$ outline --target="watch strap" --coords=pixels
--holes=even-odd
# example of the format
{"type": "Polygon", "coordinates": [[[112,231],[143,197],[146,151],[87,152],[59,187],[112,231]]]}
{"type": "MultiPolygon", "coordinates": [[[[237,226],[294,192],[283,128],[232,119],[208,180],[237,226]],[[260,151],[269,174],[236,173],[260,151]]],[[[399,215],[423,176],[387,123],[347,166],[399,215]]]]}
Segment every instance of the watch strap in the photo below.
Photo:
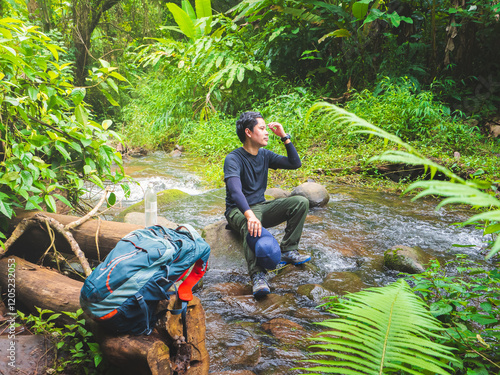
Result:
{"type": "Polygon", "coordinates": [[[290,134],[287,134],[283,137],[281,137],[281,141],[284,142],[289,139],[291,138],[290,134]]]}

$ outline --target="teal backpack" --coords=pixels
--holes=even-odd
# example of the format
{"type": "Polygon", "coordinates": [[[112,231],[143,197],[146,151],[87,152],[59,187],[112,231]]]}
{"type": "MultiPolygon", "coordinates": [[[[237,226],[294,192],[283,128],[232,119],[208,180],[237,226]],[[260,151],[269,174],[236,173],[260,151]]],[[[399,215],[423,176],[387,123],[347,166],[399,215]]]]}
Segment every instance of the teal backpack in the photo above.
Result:
{"type": "MultiPolygon", "coordinates": [[[[171,311],[175,314],[182,313],[184,320],[188,301],[192,299],[192,288],[204,275],[211,249],[194,228],[186,224],[179,227],[175,230],[158,225],[136,230],[121,239],[100,265],[95,268],[85,281],[80,294],[80,304],[84,311],[108,330],[116,333],[145,334],[150,335],[160,314],[156,314],[158,302],[167,299],[177,292],[169,290],[175,282],[181,280],[193,265],[192,271],[179,287],[177,293],[182,303],[182,309],[171,311]]],[[[185,326],[184,335],[187,339],[185,326]]]]}

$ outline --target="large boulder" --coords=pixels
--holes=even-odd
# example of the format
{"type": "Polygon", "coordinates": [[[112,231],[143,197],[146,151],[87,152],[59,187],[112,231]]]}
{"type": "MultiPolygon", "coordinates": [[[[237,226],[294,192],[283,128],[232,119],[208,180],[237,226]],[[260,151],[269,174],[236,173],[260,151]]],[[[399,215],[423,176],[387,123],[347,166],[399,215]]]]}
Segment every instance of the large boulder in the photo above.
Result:
{"type": "Polygon", "coordinates": [[[269,196],[275,199],[282,198],[286,198],[286,197],[290,196],[290,192],[288,192],[282,189],[278,188],[268,188],[265,192],[265,196],[269,196]]]}
{"type": "Polygon", "coordinates": [[[418,247],[411,247],[403,245],[397,245],[384,252],[384,265],[389,269],[407,273],[416,274],[424,272],[425,270],[424,264],[427,264],[430,260],[430,256],[418,247]]]}
{"type": "Polygon", "coordinates": [[[300,195],[306,197],[309,201],[309,207],[321,207],[325,206],[328,202],[330,198],[329,194],[325,187],[319,184],[312,182],[307,182],[298,186],[292,190],[291,195],[300,195]]]}
{"type": "Polygon", "coordinates": [[[227,224],[227,220],[222,220],[209,225],[203,228],[203,236],[206,241],[211,247],[211,252],[210,261],[211,267],[221,267],[235,269],[246,269],[246,263],[243,251],[242,241],[239,235],[231,229],[226,229],[227,224]]]}

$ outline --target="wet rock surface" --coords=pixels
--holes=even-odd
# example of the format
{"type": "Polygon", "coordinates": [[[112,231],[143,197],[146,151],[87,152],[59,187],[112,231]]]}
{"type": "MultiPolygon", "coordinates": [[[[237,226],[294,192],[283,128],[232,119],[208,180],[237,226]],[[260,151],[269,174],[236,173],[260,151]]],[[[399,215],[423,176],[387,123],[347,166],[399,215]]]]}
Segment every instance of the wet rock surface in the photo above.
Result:
{"type": "MultiPolygon", "coordinates": [[[[274,318],[269,321],[262,324],[262,328],[268,333],[269,333],[283,344],[292,344],[297,347],[304,346],[304,342],[306,341],[306,338],[311,336],[311,333],[307,331],[299,324],[288,319],[280,318],[274,318]]],[[[305,346],[309,345],[305,342],[305,346]]]]}
{"type": "Polygon", "coordinates": [[[350,292],[355,292],[359,291],[368,287],[362,280],[360,276],[353,272],[332,272],[325,277],[325,281],[321,284],[324,288],[330,291],[336,295],[343,295],[350,292]]]}
{"type": "Polygon", "coordinates": [[[331,291],[318,284],[305,284],[298,287],[297,292],[300,295],[302,295],[319,304],[324,298],[332,295],[331,291]]]}
{"type": "Polygon", "coordinates": [[[407,273],[416,274],[424,272],[425,268],[424,265],[428,263],[431,257],[419,247],[412,247],[401,245],[396,245],[384,253],[384,265],[389,269],[407,273]]]}

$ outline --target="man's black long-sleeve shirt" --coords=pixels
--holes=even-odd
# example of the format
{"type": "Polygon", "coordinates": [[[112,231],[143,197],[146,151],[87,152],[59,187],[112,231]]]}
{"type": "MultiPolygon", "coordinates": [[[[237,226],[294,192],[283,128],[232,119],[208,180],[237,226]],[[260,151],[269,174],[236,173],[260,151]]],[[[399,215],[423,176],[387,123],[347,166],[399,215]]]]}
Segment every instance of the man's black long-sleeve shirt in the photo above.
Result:
{"type": "Polygon", "coordinates": [[[264,193],[267,187],[268,175],[268,169],[298,169],[301,165],[300,157],[291,142],[285,145],[287,152],[287,157],[275,153],[264,148],[260,148],[257,155],[253,155],[249,153],[242,147],[233,151],[226,156],[224,164],[224,177],[226,184],[226,216],[234,207],[238,207],[242,213],[249,209],[249,206],[265,201],[264,193]]]}

